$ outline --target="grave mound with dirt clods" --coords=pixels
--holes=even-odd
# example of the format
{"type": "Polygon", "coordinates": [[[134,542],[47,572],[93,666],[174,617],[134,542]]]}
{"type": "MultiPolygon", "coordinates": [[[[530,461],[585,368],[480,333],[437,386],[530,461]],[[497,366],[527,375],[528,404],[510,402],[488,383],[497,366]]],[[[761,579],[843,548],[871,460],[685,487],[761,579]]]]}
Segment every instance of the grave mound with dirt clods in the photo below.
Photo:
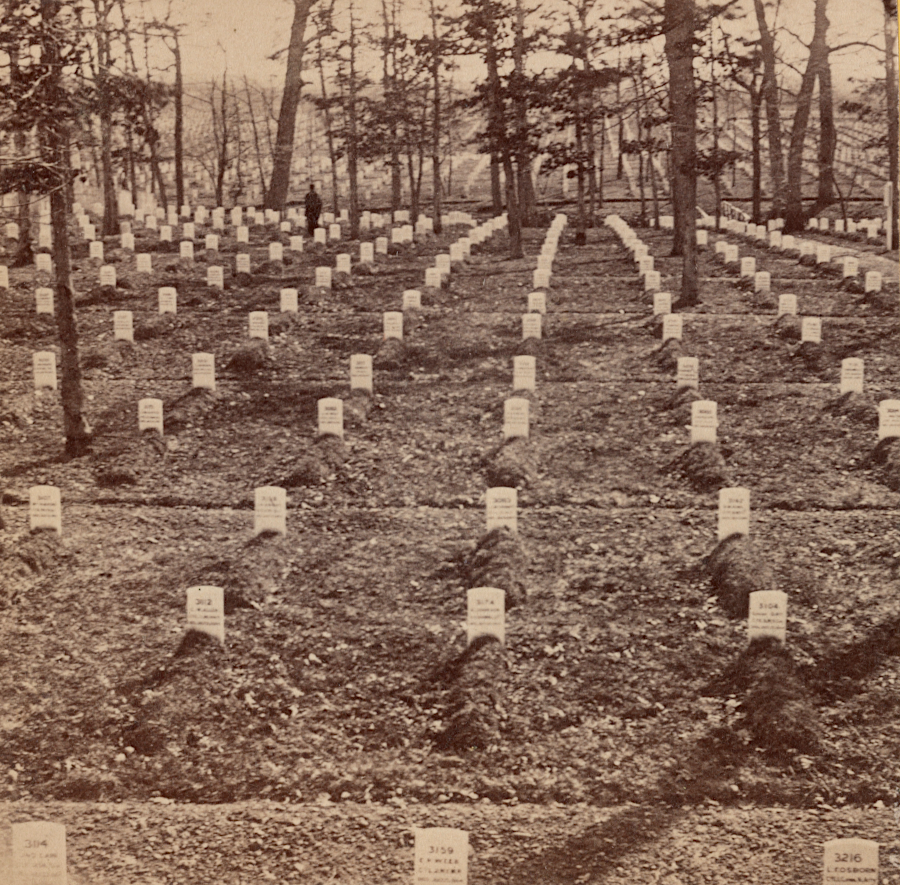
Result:
{"type": "Polygon", "coordinates": [[[735,533],[725,538],[717,544],[707,560],[707,569],[714,589],[724,610],[733,618],[746,618],[749,612],[749,594],[756,591],[774,589],[774,574],[771,567],[756,546],[744,535],[735,533]]]}

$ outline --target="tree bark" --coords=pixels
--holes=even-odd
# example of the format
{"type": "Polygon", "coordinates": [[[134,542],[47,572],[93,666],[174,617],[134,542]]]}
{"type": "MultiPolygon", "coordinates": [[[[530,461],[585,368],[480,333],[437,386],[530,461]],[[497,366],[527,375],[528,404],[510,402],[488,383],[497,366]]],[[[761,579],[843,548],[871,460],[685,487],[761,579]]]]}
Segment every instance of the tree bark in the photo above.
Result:
{"type": "Polygon", "coordinates": [[[309,12],[314,0],[294,0],[294,10],[289,43],[284,87],[278,120],[271,178],[265,201],[265,208],[282,211],[287,201],[293,152],[296,118],[302,87],[304,37],[309,12]]]}
{"type": "Polygon", "coordinates": [[[349,44],[349,86],[347,100],[347,110],[349,135],[347,147],[347,157],[349,188],[349,201],[350,239],[355,240],[359,238],[359,214],[357,109],[356,102],[357,85],[356,78],[356,60],[357,32],[353,6],[351,3],[349,11],[350,19],[349,44]]]}
{"type": "MultiPolygon", "coordinates": [[[[68,168],[68,134],[65,123],[60,119],[46,118],[42,139],[48,163],[54,171],[56,180],[50,195],[51,225],[53,233],[52,255],[54,263],[56,312],[60,343],[61,397],[67,454],[72,457],[82,455],[91,447],[92,431],[83,413],[83,395],[78,355],[78,340],[71,275],[70,248],[67,223],[69,211],[66,195],[66,176],[68,168]]],[[[48,96],[56,95],[62,88],[62,80],[59,43],[60,37],[56,24],[59,3],[54,0],[41,0],[42,36],[42,61],[46,71],[48,96]]]]}
{"type": "Polygon", "coordinates": [[[900,126],[897,121],[900,111],[898,97],[897,43],[898,27],[898,7],[897,0],[884,0],[885,19],[884,23],[886,82],[886,96],[888,127],[888,148],[891,203],[889,222],[892,234],[891,241],[893,250],[898,248],[898,177],[898,171],[900,147],[900,126]]]}
{"type": "Polygon", "coordinates": [[[441,148],[440,141],[442,122],[441,91],[441,46],[438,31],[437,11],[434,0],[430,0],[429,9],[432,27],[431,66],[433,95],[431,145],[433,224],[434,234],[442,233],[442,192],[441,169],[441,148]]]}
{"type": "Polygon", "coordinates": [[[834,103],[830,61],[827,52],[819,73],[819,124],[820,136],[818,154],[818,193],[814,212],[818,212],[833,204],[836,200],[834,181],[834,162],[837,143],[837,135],[834,114],[834,103]]]}
{"type": "Polygon", "coordinates": [[[766,21],[763,0],[753,0],[760,36],[760,46],[763,63],[763,79],[762,90],[765,101],[768,133],[772,204],[771,213],[772,217],[783,217],[785,208],[784,191],[784,162],[779,94],[776,71],[776,55],[774,38],[766,21]]]}
{"type": "Polygon", "coordinates": [[[693,70],[696,11],[694,0],[665,0],[665,50],[669,67],[669,90],[672,142],[672,204],[680,207],[680,212],[675,215],[673,253],[681,254],[683,258],[680,304],[685,306],[696,305],[699,300],[699,281],[697,264],[696,233],[697,162],[696,149],[696,96],[693,70]]]}

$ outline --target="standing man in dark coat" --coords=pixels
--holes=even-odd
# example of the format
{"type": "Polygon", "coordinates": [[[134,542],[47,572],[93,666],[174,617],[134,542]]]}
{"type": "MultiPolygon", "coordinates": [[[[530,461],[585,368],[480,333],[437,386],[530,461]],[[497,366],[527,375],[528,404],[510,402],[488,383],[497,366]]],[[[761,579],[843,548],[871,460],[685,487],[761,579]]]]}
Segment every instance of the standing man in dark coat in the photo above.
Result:
{"type": "Polygon", "coordinates": [[[318,223],[322,208],[322,202],[320,197],[316,191],[314,184],[311,183],[309,190],[305,198],[305,213],[309,235],[313,236],[318,223]]]}

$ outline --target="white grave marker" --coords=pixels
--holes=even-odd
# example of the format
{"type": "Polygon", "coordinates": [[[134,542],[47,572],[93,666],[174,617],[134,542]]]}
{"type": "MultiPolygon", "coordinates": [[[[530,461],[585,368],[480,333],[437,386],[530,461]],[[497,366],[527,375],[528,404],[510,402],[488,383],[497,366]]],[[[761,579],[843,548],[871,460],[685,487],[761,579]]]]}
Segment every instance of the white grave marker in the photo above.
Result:
{"type": "Polygon", "coordinates": [[[535,357],[524,355],[513,357],[513,391],[534,391],[536,379],[536,362],[535,357]]]}
{"type": "Polygon", "coordinates": [[[195,237],[195,226],[192,222],[188,222],[183,225],[182,232],[182,238],[188,240],[193,240],[195,237]]]}
{"type": "Polygon", "coordinates": [[[404,290],[402,294],[402,310],[413,309],[417,309],[421,308],[421,294],[420,290],[412,289],[404,290]]]}
{"type": "Polygon", "coordinates": [[[223,587],[204,585],[188,588],[186,594],[186,628],[209,635],[217,639],[220,643],[224,644],[225,638],[224,603],[224,592],[223,587]]]}
{"type": "Polygon", "coordinates": [[[280,311],[285,312],[298,313],[298,292],[296,288],[284,288],[280,290],[280,311]]]}
{"type": "Polygon", "coordinates": [[[699,388],[699,359],[695,357],[679,357],[677,361],[676,380],[676,388],[686,387],[699,388]]]}
{"type": "Polygon", "coordinates": [[[54,314],[54,293],[53,289],[46,287],[38,287],[35,292],[36,304],[36,313],[41,314],[54,314]]]}
{"type": "Polygon", "coordinates": [[[822,243],[816,245],[816,260],[817,264],[828,264],[831,260],[831,246],[827,244],[820,244],[822,243]]]}
{"type": "Polygon", "coordinates": [[[95,240],[89,243],[89,258],[103,261],[104,257],[104,242],[95,240]]]}
{"type": "Polygon", "coordinates": [[[236,256],[236,273],[250,274],[250,257],[249,253],[238,253],[236,256]]]}
{"type": "Polygon", "coordinates": [[[332,285],[332,267],[320,266],[315,268],[315,286],[317,287],[330,289],[332,285]]]}
{"type": "Polygon", "coordinates": [[[736,533],[749,536],[750,506],[750,489],[739,487],[719,489],[718,524],[717,536],[720,541],[736,533]]]}
{"type": "Polygon", "coordinates": [[[224,288],[224,269],[220,266],[209,266],[207,269],[207,286],[220,289],[224,288]]]}
{"type": "Polygon", "coordinates": [[[341,227],[339,223],[330,223],[328,229],[328,236],[329,240],[341,240],[341,227]]]}
{"type": "Polygon", "coordinates": [[[542,337],[542,315],[539,313],[527,313],[522,316],[522,339],[534,338],[539,339],[542,337]]]}
{"type": "Polygon", "coordinates": [[[32,531],[45,528],[54,530],[61,535],[61,501],[59,488],[52,486],[34,486],[29,489],[29,527],[32,531]]]}
{"type": "Polygon", "coordinates": [[[284,488],[272,486],[256,487],[254,495],[254,536],[258,535],[263,532],[276,532],[286,536],[286,492],[284,488]]]}
{"type": "Polygon", "coordinates": [[[209,251],[219,251],[219,236],[215,234],[206,234],[204,241],[205,249],[209,251]]]}
{"type": "Polygon", "coordinates": [[[864,363],[862,359],[858,358],[844,358],[841,364],[840,389],[841,394],[852,392],[862,393],[864,382],[864,363]]]}
{"type": "Polygon", "coordinates": [[[858,258],[854,256],[844,256],[843,261],[843,278],[854,277],[858,274],[859,268],[858,258]]]}
{"type": "Polygon", "coordinates": [[[194,388],[202,388],[211,390],[215,390],[215,371],[214,354],[210,353],[194,353],[192,356],[192,384],[194,388]]]}
{"type": "Polygon", "coordinates": [[[441,287],[442,279],[441,271],[435,267],[428,267],[425,272],[425,279],[424,286],[427,288],[433,288],[437,289],[441,287]]]}
{"type": "Polygon", "coordinates": [[[289,247],[291,251],[298,252],[303,252],[303,236],[291,236],[290,238],[289,247]]]}
{"type": "Polygon", "coordinates": [[[46,387],[57,390],[56,356],[54,351],[43,351],[33,353],[33,371],[34,385],[35,389],[40,389],[46,387]]]}
{"type": "Polygon", "coordinates": [[[158,310],[159,314],[169,313],[176,314],[177,308],[177,293],[175,288],[171,287],[161,287],[158,292],[158,310]]]}
{"type": "Polygon", "coordinates": [[[138,419],[139,431],[144,431],[150,429],[158,430],[161,435],[163,432],[163,400],[156,398],[142,398],[138,404],[138,419]]]}
{"type": "Polygon", "coordinates": [[[0,265],[0,288],[9,288],[9,282],[8,267],[5,265],[0,265]]]}
{"type": "Polygon", "coordinates": [[[679,314],[668,314],[663,317],[662,334],[662,341],[664,342],[670,339],[681,339],[683,328],[683,317],[679,314]]]}
{"type": "Polygon", "coordinates": [[[755,257],[749,256],[741,257],[740,266],[740,273],[741,277],[753,277],[756,272],[756,261],[755,257]]]}
{"type": "Polygon", "coordinates": [[[249,337],[268,340],[268,315],[266,311],[253,311],[249,313],[249,337]]]}
{"type": "Polygon", "coordinates": [[[114,311],[113,317],[114,335],[114,340],[118,340],[133,341],[133,316],[131,311],[114,311]]]}
{"type": "Polygon", "coordinates": [[[358,389],[367,391],[371,394],[373,391],[373,376],[372,357],[367,354],[353,354],[350,359],[350,386],[352,391],[358,389]]]}
{"type": "Polygon", "coordinates": [[[275,262],[282,262],[284,257],[283,250],[283,244],[280,242],[273,242],[269,244],[268,250],[269,260],[275,262]]]}
{"type": "Polygon", "coordinates": [[[457,829],[445,828],[414,828],[415,845],[413,885],[468,885],[468,833],[457,829]]]}
{"type": "Polygon", "coordinates": [[[659,289],[661,285],[661,276],[659,271],[648,271],[644,277],[644,292],[651,292],[659,289]]]}
{"type": "Polygon", "coordinates": [[[708,400],[699,400],[691,403],[691,415],[690,440],[692,444],[702,442],[716,443],[716,433],[718,424],[717,417],[717,402],[708,400]]]}
{"type": "Polygon", "coordinates": [[[551,278],[551,271],[546,269],[536,269],[533,273],[532,285],[537,289],[549,287],[551,278]]]}
{"type": "Polygon", "coordinates": [[[161,242],[171,242],[173,238],[173,228],[168,225],[164,225],[159,228],[159,238],[161,242]]]}
{"type": "Polygon", "coordinates": [[[237,228],[236,235],[236,243],[249,243],[249,229],[246,225],[242,225],[237,228]]]}
{"type": "Polygon", "coordinates": [[[194,245],[193,241],[188,240],[184,240],[180,242],[179,252],[180,258],[194,261],[194,245]]]}
{"type": "Polygon", "coordinates": [[[820,317],[803,317],[801,321],[801,342],[821,343],[822,321],[820,317]]]}
{"type": "Polygon", "coordinates": [[[515,488],[501,487],[495,487],[486,490],[486,523],[488,532],[496,528],[505,527],[517,533],[517,492],[515,488]]]}
{"type": "Polygon", "coordinates": [[[739,251],[737,245],[727,244],[723,254],[723,259],[725,263],[737,263],[739,259],[739,251]]]}
{"type": "Polygon", "coordinates": [[[116,270],[114,266],[110,265],[105,265],[100,268],[99,280],[101,286],[105,286],[116,287],[116,270]]]}
{"type": "Polygon", "coordinates": [[[383,314],[383,336],[384,340],[391,338],[403,339],[403,313],[398,311],[390,311],[383,314]]]}
{"type": "Polygon", "coordinates": [[[381,237],[377,237],[375,241],[375,252],[378,254],[388,254],[388,241],[387,237],[381,237]]]}
{"type": "Polygon", "coordinates": [[[671,313],[671,292],[655,292],[653,296],[653,315],[665,315],[671,313]]]}
{"type": "Polygon", "coordinates": [[[894,437],[900,437],[900,399],[880,400],[879,407],[879,419],[878,440],[894,437]]]}
{"type": "Polygon", "coordinates": [[[823,885],[874,885],[878,885],[879,875],[879,844],[871,840],[849,838],[828,841],[824,844],[823,885]]]}
{"type": "Polygon", "coordinates": [[[327,241],[327,231],[322,227],[318,227],[314,229],[314,242],[318,244],[325,245],[327,241]]]}
{"type": "Polygon", "coordinates": [[[868,271],[865,276],[865,292],[880,292],[882,288],[882,273],[875,271],[868,271]]]}
{"type": "Polygon", "coordinates": [[[351,274],[351,257],[349,253],[341,253],[336,256],[336,272],[340,273],[351,274]]]}
{"type": "Polygon", "coordinates": [[[771,289],[771,276],[770,272],[764,271],[755,272],[754,279],[754,292],[769,292],[771,289]]]}
{"type": "Polygon", "coordinates": [[[360,263],[366,264],[374,262],[374,245],[370,242],[365,242],[360,244],[360,263]]]}
{"type": "Polygon", "coordinates": [[[756,591],[749,594],[748,641],[769,637],[773,637],[783,643],[786,638],[787,594],[782,591],[771,590],[767,591],[756,591]]]}
{"type": "Polygon", "coordinates": [[[546,314],[546,294],[542,291],[535,291],[528,294],[527,299],[527,311],[530,313],[537,312],[535,313],[546,314]]]}
{"type": "Polygon", "coordinates": [[[344,436],[343,419],[343,403],[340,399],[331,397],[319,399],[317,403],[318,431],[319,435],[332,435],[340,437],[344,436]]]}
{"type": "Polygon", "coordinates": [[[786,293],[779,296],[778,312],[778,316],[785,315],[797,315],[797,299],[796,294],[786,293]]]}
{"type": "Polygon", "coordinates": [[[477,637],[485,635],[496,637],[501,644],[505,644],[505,590],[497,588],[479,587],[468,589],[467,594],[467,644],[471,644],[477,637]]]}
{"type": "Polygon", "coordinates": [[[67,885],[66,830],[64,824],[39,821],[30,821],[11,824],[12,836],[12,885],[67,885]]]}
{"type": "Polygon", "coordinates": [[[528,438],[529,434],[529,400],[522,397],[511,397],[504,401],[504,414],[503,435],[505,439],[520,437],[528,438]]]}

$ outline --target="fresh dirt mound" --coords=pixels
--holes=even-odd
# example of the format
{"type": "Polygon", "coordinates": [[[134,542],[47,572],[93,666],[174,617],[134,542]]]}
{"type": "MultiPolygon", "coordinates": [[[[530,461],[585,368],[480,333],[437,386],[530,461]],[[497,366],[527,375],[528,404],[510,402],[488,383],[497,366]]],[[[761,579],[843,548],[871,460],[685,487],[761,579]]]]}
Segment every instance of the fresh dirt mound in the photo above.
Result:
{"type": "Polygon", "coordinates": [[[253,375],[270,367],[271,361],[268,344],[263,339],[256,339],[242,346],[232,354],[225,366],[226,371],[239,375],[253,375]]]}
{"type": "Polygon", "coordinates": [[[528,562],[527,554],[518,537],[506,527],[493,529],[481,538],[476,548],[465,564],[466,581],[469,588],[488,586],[505,590],[505,605],[507,611],[525,603],[527,595],[527,586],[526,577],[528,562]]]}
{"type": "Polygon", "coordinates": [[[347,458],[347,449],[341,438],[328,434],[317,436],[312,446],[297,459],[287,474],[278,484],[286,488],[320,485],[340,470],[347,458]]]}
{"type": "Polygon", "coordinates": [[[407,357],[407,349],[404,343],[401,339],[393,338],[387,338],[382,344],[376,353],[373,357],[373,367],[378,369],[387,370],[395,370],[400,369],[405,365],[407,357]]]}
{"type": "Polygon", "coordinates": [[[55,531],[47,530],[37,530],[10,542],[0,548],[0,610],[15,602],[16,598],[43,574],[59,562],[65,555],[59,535],[55,531]]]}
{"type": "Polygon", "coordinates": [[[828,369],[832,361],[831,355],[823,342],[818,342],[806,341],[801,343],[797,350],[793,353],[793,357],[803,363],[808,370],[818,373],[828,369]]]}
{"type": "Polygon", "coordinates": [[[176,433],[203,419],[204,416],[214,409],[218,401],[218,395],[213,391],[203,388],[192,388],[191,391],[181,397],[169,408],[164,410],[164,428],[167,433],[176,433]]]}
{"type": "Polygon", "coordinates": [[[887,437],[879,442],[872,454],[870,460],[872,464],[881,466],[883,479],[886,485],[894,491],[900,491],[900,438],[894,437],[887,437]]]}
{"type": "Polygon", "coordinates": [[[730,480],[724,457],[716,444],[709,442],[699,442],[692,445],[671,463],[672,472],[685,477],[697,491],[713,491],[729,485],[730,480]]]}
{"type": "Polygon", "coordinates": [[[516,437],[507,440],[484,458],[485,465],[484,472],[486,480],[491,487],[523,488],[533,484],[537,480],[538,470],[538,458],[528,438],[516,437]]]}
{"type": "Polygon", "coordinates": [[[827,403],[824,410],[831,415],[847,417],[856,424],[873,427],[878,425],[878,407],[874,400],[869,394],[850,391],[827,403]]]}
{"type": "Polygon", "coordinates": [[[776,319],[773,327],[776,335],[786,340],[793,341],[799,341],[801,336],[801,321],[798,316],[791,314],[783,314],[776,319]]]}
{"type": "Polygon", "coordinates": [[[501,724],[504,719],[502,686],[509,668],[506,650],[495,637],[481,636],[472,643],[461,656],[448,667],[448,674],[453,683],[443,720],[447,725],[436,739],[436,744],[441,750],[459,753],[475,750],[486,750],[499,744],[501,737],[501,724]]]}
{"type": "MultiPolygon", "coordinates": [[[[125,485],[133,485],[137,483],[141,474],[157,469],[159,462],[165,458],[167,450],[165,441],[157,430],[145,430],[140,437],[129,443],[125,450],[117,455],[108,463],[96,463],[95,478],[98,486],[109,488],[125,485]]],[[[100,462],[102,457],[98,455],[96,460],[100,462]]]]}
{"type": "Polygon", "coordinates": [[[372,397],[365,390],[357,389],[351,391],[350,397],[344,400],[343,411],[345,428],[353,429],[365,424],[373,407],[372,397]]]}
{"type": "Polygon", "coordinates": [[[712,583],[723,609],[733,618],[745,618],[748,613],[750,592],[774,589],[774,574],[769,564],[746,536],[739,534],[733,534],[719,542],[708,558],[707,567],[712,583]]]}
{"type": "Polygon", "coordinates": [[[134,329],[134,337],[136,341],[143,341],[163,337],[171,333],[178,326],[177,321],[175,316],[169,313],[166,313],[138,323],[134,329]]]}

